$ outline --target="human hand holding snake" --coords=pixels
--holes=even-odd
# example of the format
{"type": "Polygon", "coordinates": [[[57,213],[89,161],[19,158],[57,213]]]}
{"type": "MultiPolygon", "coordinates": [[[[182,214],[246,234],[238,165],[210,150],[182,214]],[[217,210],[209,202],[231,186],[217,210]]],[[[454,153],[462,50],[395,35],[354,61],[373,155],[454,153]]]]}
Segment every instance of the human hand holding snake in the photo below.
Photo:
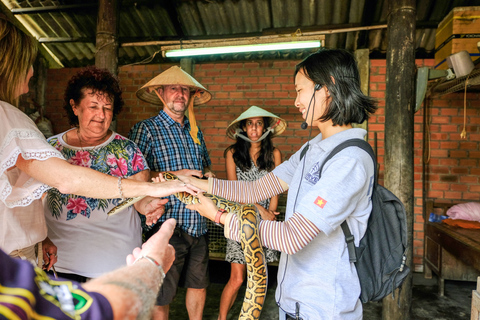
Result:
{"type": "Polygon", "coordinates": [[[277,216],[278,214],[279,216],[279,212],[274,211],[267,209],[262,206],[258,204],[255,204],[256,207],[262,219],[265,220],[275,221],[277,216]]]}
{"type": "MultiPolygon", "coordinates": [[[[205,191],[203,192],[208,192],[208,180],[204,179],[201,179],[194,176],[178,175],[177,174],[178,179],[201,190],[205,191]]],[[[207,173],[204,177],[208,177],[207,173]]]]}
{"type": "Polygon", "coordinates": [[[147,197],[135,204],[137,211],[145,216],[147,225],[150,226],[156,223],[161,216],[165,213],[165,205],[168,201],[168,199],[164,199],[149,197],[147,197]]]}
{"type": "MultiPolygon", "coordinates": [[[[189,209],[194,210],[198,212],[203,216],[210,220],[215,221],[215,217],[218,210],[218,208],[216,204],[209,198],[205,197],[202,192],[197,193],[197,197],[199,201],[198,203],[186,205],[186,208],[189,209]]],[[[221,224],[225,224],[223,222],[224,216],[223,219],[220,220],[221,224]]]]}

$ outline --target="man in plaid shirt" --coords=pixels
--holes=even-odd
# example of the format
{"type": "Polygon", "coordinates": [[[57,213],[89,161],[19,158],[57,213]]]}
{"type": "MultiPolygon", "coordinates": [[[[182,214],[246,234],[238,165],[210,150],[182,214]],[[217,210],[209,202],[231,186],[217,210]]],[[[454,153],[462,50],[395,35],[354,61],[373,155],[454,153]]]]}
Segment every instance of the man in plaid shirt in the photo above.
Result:
{"type": "MultiPolygon", "coordinates": [[[[197,81],[187,73],[175,65],[154,78],[137,91],[137,97],[147,102],[159,105],[163,104],[163,108],[157,116],[139,122],[130,131],[129,138],[135,142],[143,153],[151,170],[151,177],[157,177],[160,172],[167,171],[175,174],[190,175],[201,177],[215,177],[209,168],[211,163],[206,147],[203,135],[196,125],[192,106],[207,103],[211,98],[211,94],[197,81]],[[188,118],[184,115],[188,107],[188,118]]],[[[179,284],[187,288],[186,305],[190,320],[202,318],[206,295],[206,288],[209,284],[208,269],[208,245],[206,237],[207,228],[206,219],[197,212],[185,208],[185,205],[174,196],[170,196],[169,201],[165,206],[165,213],[151,229],[145,232],[146,239],[157,231],[161,224],[168,218],[175,218],[177,222],[177,227],[170,241],[175,249],[175,262],[167,274],[157,298],[157,305],[154,311],[154,319],[168,319],[169,307],[176,293],[179,284]]]]}

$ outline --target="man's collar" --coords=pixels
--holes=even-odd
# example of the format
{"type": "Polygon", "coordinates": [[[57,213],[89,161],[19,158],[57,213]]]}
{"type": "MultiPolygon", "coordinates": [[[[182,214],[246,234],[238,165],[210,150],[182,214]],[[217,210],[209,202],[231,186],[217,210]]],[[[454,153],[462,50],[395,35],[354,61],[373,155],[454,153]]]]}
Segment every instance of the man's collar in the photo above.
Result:
{"type": "MultiPolygon", "coordinates": [[[[174,120],[163,110],[161,110],[158,115],[158,116],[166,125],[171,126],[175,124],[179,124],[174,120]]],[[[190,124],[188,118],[189,117],[184,116],[184,129],[185,127],[189,129],[190,128],[190,124]]]]}

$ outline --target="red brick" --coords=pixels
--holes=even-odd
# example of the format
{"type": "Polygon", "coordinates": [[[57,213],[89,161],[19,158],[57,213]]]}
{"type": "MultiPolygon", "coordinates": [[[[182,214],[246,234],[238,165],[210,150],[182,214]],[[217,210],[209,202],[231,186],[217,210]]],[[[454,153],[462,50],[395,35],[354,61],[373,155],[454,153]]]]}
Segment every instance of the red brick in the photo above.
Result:
{"type": "Polygon", "coordinates": [[[280,74],[280,73],[279,69],[266,69],[264,73],[265,75],[270,76],[276,76],[280,74]]]}
{"type": "Polygon", "coordinates": [[[371,60],[370,61],[370,65],[373,67],[381,67],[386,66],[386,60],[382,59],[377,59],[379,60],[373,59],[371,60]]]}
{"type": "Polygon", "coordinates": [[[371,75],[370,78],[370,82],[377,83],[385,83],[386,79],[387,78],[383,75],[371,75]]]}
{"type": "Polygon", "coordinates": [[[259,77],[259,83],[273,83],[273,77],[259,77]]]}
{"type": "Polygon", "coordinates": [[[248,83],[250,84],[254,83],[258,83],[259,80],[258,77],[245,77],[244,79],[244,83],[248,83]]]}

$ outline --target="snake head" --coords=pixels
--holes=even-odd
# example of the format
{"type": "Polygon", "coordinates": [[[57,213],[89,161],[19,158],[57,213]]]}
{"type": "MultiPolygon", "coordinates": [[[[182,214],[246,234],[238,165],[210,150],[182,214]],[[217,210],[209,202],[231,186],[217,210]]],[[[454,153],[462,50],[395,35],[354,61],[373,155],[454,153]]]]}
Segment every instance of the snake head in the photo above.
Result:
{"type": "Polygon", "coordinates": [[[170,172],[163,172],[160,174],[162,174],[165,180],[169,181],[174,180],[178,180],[178,177],[174,174],[170,172]]]}

